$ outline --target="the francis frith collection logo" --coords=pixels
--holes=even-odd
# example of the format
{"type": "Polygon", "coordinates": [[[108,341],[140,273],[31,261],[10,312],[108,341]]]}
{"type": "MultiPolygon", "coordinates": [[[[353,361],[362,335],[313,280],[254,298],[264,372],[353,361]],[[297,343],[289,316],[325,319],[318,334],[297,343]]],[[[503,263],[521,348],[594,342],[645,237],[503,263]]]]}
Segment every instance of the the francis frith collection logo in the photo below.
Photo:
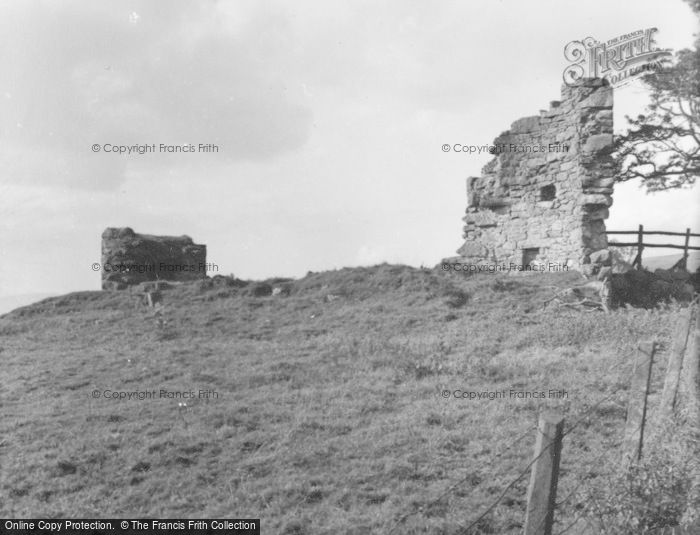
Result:
{"type": "Polygon", "coordinates": [[[582,78],[605,78],[611,86],[618,87],[627,83],[636,78],[648,73],[660,70],[664,61],[671,57],[671,51],[657,48],[654,38],[657,28],[648,28],[619,36],[604,42],[598,41],[592,37],[569,42],[564,49],[564,56],[571,64],[566,67],[563,73],[564,82],[568,85],[572,85],[582,78]]]}

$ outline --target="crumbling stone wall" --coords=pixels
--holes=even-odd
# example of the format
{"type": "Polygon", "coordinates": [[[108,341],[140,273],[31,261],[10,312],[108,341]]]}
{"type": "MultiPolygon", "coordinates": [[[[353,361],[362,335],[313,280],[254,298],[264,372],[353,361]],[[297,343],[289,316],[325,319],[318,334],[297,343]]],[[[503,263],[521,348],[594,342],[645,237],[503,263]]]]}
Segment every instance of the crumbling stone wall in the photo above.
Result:
{"type": "Polygon", "coordinates": [[[613,141],[612,88],[600,79],[586,79],[573,86],[563,86],[561,100],[551,102],[549,109],[541,111],[539,116],[521,118],[494,140],[494,158],[483,168],[481,177],[470,177],[467,182],[468,198],[463,237],[467,240],[457,252],[465,263],[529,264],[535,262],[593,273],[599,271],[597,265],[610,265],[604,221],[609,215],[608,209],[612,203],[614,164],[610,155],[613,141]]]}
{"type": "Polygon", "coordinates": [[[195,244],[189,236],[174,237],[137,234],[130,227],[123,228],[107,228],[102,235],[102,288],[107,290],[112,289],[122,289],[148,281],[185,281],[205,278],[207,269],[206,256],[206,245],[195,244]]]}

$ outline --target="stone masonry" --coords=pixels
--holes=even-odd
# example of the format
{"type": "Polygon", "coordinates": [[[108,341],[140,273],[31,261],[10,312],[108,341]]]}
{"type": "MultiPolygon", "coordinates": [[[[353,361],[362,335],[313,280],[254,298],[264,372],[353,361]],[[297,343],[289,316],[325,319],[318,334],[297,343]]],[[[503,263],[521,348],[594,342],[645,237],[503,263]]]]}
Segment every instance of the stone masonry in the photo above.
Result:
{"type": "Polygon", "coordinates": [[[107,228],[102,235],[102,288],[106,290],[119,290],[148,281],[186,281],[206,278],[206,245],[195,244],[189,236],[172,237],[137,234],[130,227],[123,228],[107,228]]]}
{"type": "Polygon", "coordinates": [[[491,263],[526,266],[536,264],[542,269],[549,265],[579,270],[591,276],[610,261],[604,224],[612,199],[615,167],[611,155],[613,139],[613,89],[601,79],[586,79],[573,86],[563,86],[561,101],[552,101],[549,109],[537,116],[525,117],[514,122],[510,129],[497,137],[491,150],[495,157],[483,168],[481,177],[470,177],[467,182],[468,200],[463,237],[467,240],[458,251],[461,262],[476,264],[491,263]]]}

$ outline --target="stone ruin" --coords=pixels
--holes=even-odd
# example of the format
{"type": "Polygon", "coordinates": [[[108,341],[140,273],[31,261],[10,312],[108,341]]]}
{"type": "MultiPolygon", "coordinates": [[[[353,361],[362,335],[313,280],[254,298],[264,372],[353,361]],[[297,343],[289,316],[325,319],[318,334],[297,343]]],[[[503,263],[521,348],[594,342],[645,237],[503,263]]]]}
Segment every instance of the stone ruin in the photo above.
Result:
{"type": "Polygon", "coordinates": [[[102,290],[122,290],[132,286],[153,281],[158,281],[151,285],[155,290],[159,289],[160,281],[185,281],[206,279],[207,268],[206,257],[206,246],[202,244],[195,244],[189,236],[170,237],[138,234],[128,227],[122,228],[107,228],[102,234],[102,290]]]}
{"type": "Polygon", "coordinates": [[[611,154],[613,146],[613,90],[603,79],[584,79],[574,86],[563,86],[561,101],[552,101],[548,110],[542,110],[539,115],[522,118],[514,122],[509,130],[499,135],[489,150],[495,157],[483,168],[481,177],[470,177],[467,181],[468,204],[463,235],[466,241],[458,251],[457,261],[470,264],[514,265],[557,270],[576,269],[589,276],[601,272],[601,267],[611,265],[604,221],[608,216],[612,200],[615,167],[611,154]]]}

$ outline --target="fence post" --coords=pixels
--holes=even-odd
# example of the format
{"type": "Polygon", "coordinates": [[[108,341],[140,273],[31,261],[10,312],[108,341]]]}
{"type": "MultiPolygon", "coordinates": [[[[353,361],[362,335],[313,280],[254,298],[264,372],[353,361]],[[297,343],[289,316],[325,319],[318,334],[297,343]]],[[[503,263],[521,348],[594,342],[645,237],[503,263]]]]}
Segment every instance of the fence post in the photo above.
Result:
{"type": "Polygon", "coordinates": [[[656,342],[646,342],[639,345],[637,355],[637,359],[634,367],[627,412],[623,445],[623,450],[630,461],[641,459],[643,443],[645,422],[647,411],[647,404],[654,356],[656,349],[656,342]]]}
{"type": "Polygon", "coordinates": [[[681,266],[682,268],[687,270],[688,251],[690,236],[690,228],[687,228],[686,231],[684,247],[683,254],[682,264],[681,266]]]}
{"type": "Polygon", "coordinates": [[[642,252],[644,248],[643,241],[643,225],[640,224],[638,229],[637,248],[637,254],[633,264],[636,265],[637,270],[642,268],[642,252]]]}
{"type": "Polygon", "coordinates": [[[539,418],[535,450],[535,461],[532,467],[528,491],[524,535],[551,535],[554,517],[554,512],[563,435],[564,419],[560,413],[552,411],[543,411],[539,418]]]}
{"type": "Polygon", "coordinates": [[[700,304],[695,303],[695,311],[693,325],[690,331],[683,360],[678,392],[682,407],[680,413],[681,421],[689,422],[692,429],[697,432],[696,438],[700,438],[700,428],[698,428],[697,423],[700,419],[700,387],[698,379],[700,364],[700,304]]]}
{"type": "MultiPolygon", "coordinates": [[[[696,443],[700,437],[700,430],[697,424],[700,420],[700,385],[698,381],[698,375],[700,371],[700,304],[695,303],[695,312],[694,330],[690,334],[683,365],[682,377],[679,392],[681,399],[680,422],[689,429],[691,434],[688,438],[696,443]]],[[[698,509],[696,504],[700,504],[700,475],[697,470],[691,478],[690,488],[687,493],[688,498],[686,510],[680,522],[687,524],[690,529],[695,528],[694,533],[700,533],[700,519],[697,514],[698,509]]]]}
{"type": "Polygon", "coordinates": [[[675,332],[672,344],[672,348],[668,363],[661,400],[660,413],[664,419],[672,416],[678,389],[684,357],[690,334],[692,330],[691,320],[693,307],[691,306],[681,313],[681,317],[675,332]]]}

